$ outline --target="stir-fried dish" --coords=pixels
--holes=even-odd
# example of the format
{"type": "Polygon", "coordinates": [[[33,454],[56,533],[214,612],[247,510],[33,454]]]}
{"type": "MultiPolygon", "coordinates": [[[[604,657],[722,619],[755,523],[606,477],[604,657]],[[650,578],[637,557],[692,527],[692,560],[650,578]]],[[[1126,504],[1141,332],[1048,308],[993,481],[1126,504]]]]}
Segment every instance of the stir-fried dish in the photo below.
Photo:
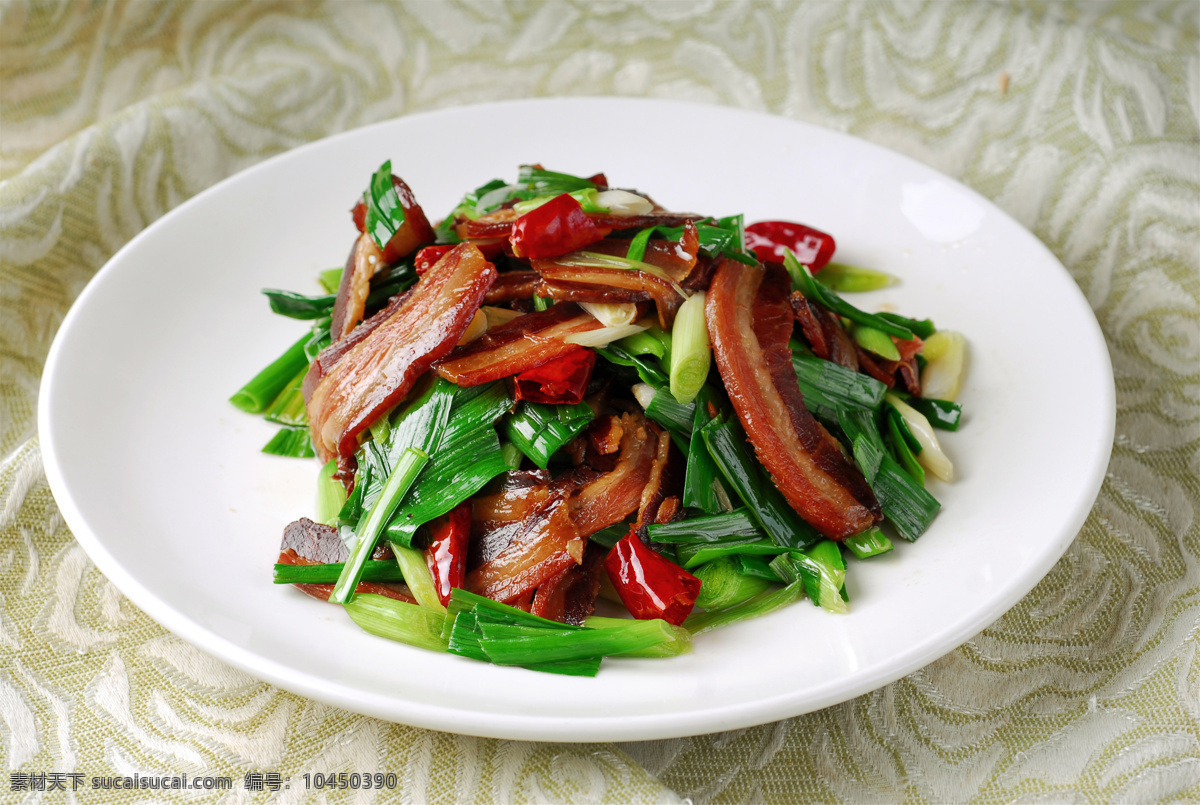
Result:
{"type": "Polygon", "coordinates": [[[389,162],[381,167],[351,211],[357,234],[343,268],[321,272],[322,296],[265,290],[274,312],[313,324],[291,348],[232,397],[234,404],[281,426],[263,452],[320,460],[316,513],[285,527],[274,580],[341,607],[366,631],[405,643],[499,664],[567,674],[595,675],[602,657],[670,657],[689,651],[693,635],[786,606],[803,597],[834,613],[847,611],[846,575],[852,564],[893,550],[892,537],[915,541],[929,526],[941,506],[925,486],[927,474],[949,483],[954,470],[934,431],[958,429],[966,347],[962,336],[891,312],[870,313],[846,301],[841,294],[882,288],[896,280],[883,272],[834,263],[835,239],[802,224],[667,211],[643,192],[611,188],[603,173],[585,178],[525,165],[514,184],[497,179],[472,191],[435,227],[389,162]],[[598,598],[613,616],[596,615],[598,598]]]}

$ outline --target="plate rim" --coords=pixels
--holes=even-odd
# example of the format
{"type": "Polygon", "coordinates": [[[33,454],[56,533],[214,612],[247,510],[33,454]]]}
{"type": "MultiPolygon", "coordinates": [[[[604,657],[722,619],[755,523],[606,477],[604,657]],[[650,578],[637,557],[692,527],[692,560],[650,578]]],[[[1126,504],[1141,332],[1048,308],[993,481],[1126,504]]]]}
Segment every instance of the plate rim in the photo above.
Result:
{"type": "Polygon", "coordinates": [[[992,201],[965,184],[920,161],[854,135],[780,115],[722,105],[643,98],[569,96],[489,102],[429,110],[361,126],[285,150],[216,182],[153,221],[112,255],[71,304],[54,337],[39,383],[37,422],[40,452],[51,492],[71,532],[100,571],[146,615],[173,634],[244,671],[288,691],[363,714],[420,727],[492,738],[576,742],[661,739],[751,726],[822,709],[876,690],[950,653],[988,627],[1026,596],[1064,555],[1093,508],[1110,461],[1115,431],[1115,384],[1107,342],[1087,298],[1063,264],[1037,236],[992,201]],[[857,677],[854,684],[833,684],[712,708],[645,715],[545,717],[454,708],[365,691],[334,682],[317,680],[222,637],[160,599],[126,570],[93,530],[71,494],[59,461],[50,403],[55,394],[58,362],[74,324],[94,293],[125,255],[161,225],[186,214],[211,194],[223,192],[278,163],[298,158],[310,151],[410,120],[466,111],[519,107],[549,107],[581,103],[620,106],[652,106],[769,120],[853,140],[859,145],[931,172],[1026,233],[1034,247],[1070,280],[1070,288],[1089,315],[1090,335],[1104,361],[1103,434],[1097,434],[1099,448],[1081,489],[1092,490],[1078,501],[1061,531],[1024,574],[1013,579],[975,617],[908,650],[904,660],[857,677]]]}

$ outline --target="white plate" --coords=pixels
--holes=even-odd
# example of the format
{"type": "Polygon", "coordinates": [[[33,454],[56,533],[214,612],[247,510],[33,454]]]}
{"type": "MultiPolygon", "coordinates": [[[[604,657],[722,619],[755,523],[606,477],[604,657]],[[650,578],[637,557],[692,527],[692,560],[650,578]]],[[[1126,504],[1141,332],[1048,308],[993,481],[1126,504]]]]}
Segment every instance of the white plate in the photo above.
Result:
{"type": "Polygon", "coordinates": [[[297,693],[374,716],[446,731],[507,738],[578,741],[664,738],[754,725],[832,705],[884,685],[942,656],[994,621],[1048,572],[1078,531],[1098,491],[1111,449],[1115,391],[1105,342],[1087,303],[1062,266],[1040,242],[981,196],[914,161],[848,136],[774,117],[713,107],[620,99],[561,99],[451,109],[378,124],[297,149],[220,183],[165,216],[123,248],[86,288],[57,333],[42,382],[39,413],[41,443],[51,487],[70,527],[98,566],[136,605],[173,632],[238,667],[297,693]],[[298,337],[306,325],[270,314],[261,287],[316,291],[316,272],[342,263],[355,234],[347,211],[381,161],[389,158],[433,217],[452,208],[464,191],[532,162],[584,175],[603,170],[616,186],[637,186],[670,209],[803,221],[836,235],[839,261],[886,269],[905,280],[893,289],[855,298],[870,310],[884,305],[965,333],[972,349],[963,428],[942,439],[960,474],[955,485],[931,485],[945,507],[926,535],[886,556],[851,566],[851,614],[833,617],[804,602],[770,616],[700,636],[689,656],[663,661],[606,660],[598,678],[582,679],[501,668],[392,643],[360,632],[337,608],[270,582],[283,525],[312,511],[316,463],[260,454],[274,427],[227,404],[229,395],[298,337]]]}

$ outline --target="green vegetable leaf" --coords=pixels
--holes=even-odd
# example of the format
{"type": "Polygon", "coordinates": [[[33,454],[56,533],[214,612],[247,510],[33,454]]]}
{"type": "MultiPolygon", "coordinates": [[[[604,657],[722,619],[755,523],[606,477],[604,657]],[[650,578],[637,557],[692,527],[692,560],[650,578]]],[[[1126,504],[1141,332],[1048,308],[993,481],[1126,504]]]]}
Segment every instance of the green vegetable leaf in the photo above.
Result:
{"type": "Polygon", "coordinates": [[[363,195],[366,206],[366,229],[381,251],[405,222],[405,215],[392,181],[392,165],[388,159],[372,177],[368,191],[363,195]]]}
{"type": "Polygon", "coordinates": [[[816,281],[807,267],[802,265],[790,250],[785,250],[784,265],[792,279],[795,286],[805,298],[820,305],[837,314],[858,324],[867,326],[904,340],[912,340],[915,334],[906,327],[881,316],[863,311],[845,301],[833,291],[816,281]]]}

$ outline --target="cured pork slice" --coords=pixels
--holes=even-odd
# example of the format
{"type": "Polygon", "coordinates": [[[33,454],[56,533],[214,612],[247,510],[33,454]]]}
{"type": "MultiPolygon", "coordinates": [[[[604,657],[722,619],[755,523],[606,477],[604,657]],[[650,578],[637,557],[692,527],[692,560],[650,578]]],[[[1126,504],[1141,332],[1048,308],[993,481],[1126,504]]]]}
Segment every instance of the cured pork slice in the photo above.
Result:
{"type": "Polygon", "coordinates": [[[359,435],[380,415],[404,399],[418,377],[452,350],[470,324],[498,273],[474,245],[463,243],[442,257],[408,292],[360,327],[370,326],[366,337],[356,338],[357,328],[342,340],[351,342],[347,349],[338,341],[317,357],[304,382],[304,390],[313,442],[322,461],[351,455],[358,447],[359,435]]]}
{"type": "Polygon", "coordinates": [[[706,301],[706,318],[717,364],[735,411],[760,461],[791,506],[824,536],[839,540],[863,530],[883,519],[879,504],[860,472],[844,455],[836,439],[812,416],[803,402],[789,347],[794,315],[789,299],[790,283],[786,270],[776,264],[748,266],[723,258],[713,278],[706,301]]]}
{"type": "Polygon", "coordinates": [[[475,499],[473,541],[477,544],[475,559],[479,564],[468,572],[467,589],[502,602],[517,600],[583,562],[587,537],[624,519],[638,509],[654,468],[663,431],[640,415],[625,414],[620,417],[621,446],[616,464],[610,471],[601,473],[587,467],[578,467],[554,479],[527,484],[511,484],[498,494],[475,499]]]}
{"type": "Polygon", "coordinates": [[[567,336],[602,328],[600,322],[574,304],[556,304],[546,310],[522,315],[503,325],[489,330],[482,336],[469,344],[458,347],[435,367],[438,374],[459,386],[474,386],[516,374],[542,365],[579,348],[565,340],[567,336]]]}

